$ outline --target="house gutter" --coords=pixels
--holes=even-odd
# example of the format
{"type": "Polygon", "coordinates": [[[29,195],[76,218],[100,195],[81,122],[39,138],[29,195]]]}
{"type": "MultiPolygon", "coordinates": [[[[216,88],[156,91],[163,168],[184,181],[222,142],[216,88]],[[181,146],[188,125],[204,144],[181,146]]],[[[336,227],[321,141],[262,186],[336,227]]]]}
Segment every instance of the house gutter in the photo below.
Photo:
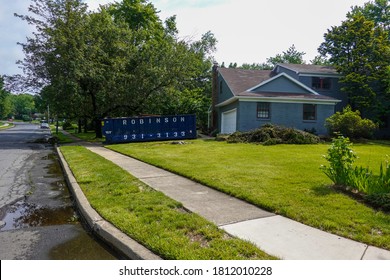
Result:
{"type": "Polygon", "coordinates": [[[215,107],[222,107],[233,103],[237,101],[242,102],[265,102],[286,103],[312,104],[331,105],[335,105],[342,101],[337,99],[329,100],[314,99],[306,98],[297,98],[275,97],[260,97],[252,96],[254,97],[248,96],[235,96],[227,100],[216,105],[215,107]]]}

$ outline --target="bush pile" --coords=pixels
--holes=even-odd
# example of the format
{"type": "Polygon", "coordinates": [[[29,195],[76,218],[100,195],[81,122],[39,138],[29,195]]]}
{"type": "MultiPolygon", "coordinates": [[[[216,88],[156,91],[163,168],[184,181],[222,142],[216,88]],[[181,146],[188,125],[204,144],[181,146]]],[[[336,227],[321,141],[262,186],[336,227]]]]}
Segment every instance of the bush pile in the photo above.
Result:
{"type": "Polygon", "coordinates": [[[271,124],[267,124],[258,129],[252,131],[246,132],[236,132],[231,135],[227,138],[227,143],[260,143],[264,145],[289,144],[316,144],[320,142],[319,137],[310,133],[292,128],[288,128],[271,124]]]}

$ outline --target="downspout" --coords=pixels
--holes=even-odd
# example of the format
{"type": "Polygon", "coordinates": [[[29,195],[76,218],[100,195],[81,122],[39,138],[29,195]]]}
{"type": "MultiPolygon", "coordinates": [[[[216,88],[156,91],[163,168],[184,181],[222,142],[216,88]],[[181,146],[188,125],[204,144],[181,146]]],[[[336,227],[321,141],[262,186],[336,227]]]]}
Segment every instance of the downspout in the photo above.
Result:
{"type": "Polygon", "coordinates": [[[212,96],[211,115],[211,122],[209,126],[209,130],[212,131],[218,128],[218,122],[217,124],[218,117],[216,107],[218,100],[218,68],[219,66],[217,62],[214,62],[214,64],[212,68],[212,96]]]}

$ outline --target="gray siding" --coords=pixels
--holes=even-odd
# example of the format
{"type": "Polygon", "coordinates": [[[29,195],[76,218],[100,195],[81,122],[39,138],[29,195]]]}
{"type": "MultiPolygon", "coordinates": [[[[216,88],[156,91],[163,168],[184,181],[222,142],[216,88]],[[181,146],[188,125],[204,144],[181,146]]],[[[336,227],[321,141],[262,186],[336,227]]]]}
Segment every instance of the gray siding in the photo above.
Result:
{"type": "Polygon", "coordinates": [[[232,92],[225,81],[221,75],[222,74],[218,74],[218,87],[217,98],[218,102],[216,103],[221,103],[233,97],[234,96],[232,92]]]}
{"type": "Polygon", "coordinates": [[[314,121],[303,121],[303,104],[285,103],[271,103],[271,118],[268,120],[262,120],[257,118],[257,102],[240,102],[239,104],[237,128],[240,131],[249,131],[260,127],[265,124],[270,123],[277,125],[282,125],[288,127],[293,127],[302,130],[306,129],[309,130],[315,129],[317,133],[322,135],[327,134],[326,128],[324,127],[325,119],[332,115],[334,112],[334,105],[317,105],[317,119],[314,121]]]}
{"type": "MultiPolygon", "coordinates": [[[[338,103],[337,103],[335,107],[336,112],[337,111],[342,111],[342,110],[348,103],[348,98],[347,94],[341,91],[341,86],[339,82],[339,78],[331,78],[331,87],[329,90],[317,89],[313,89],[317,92],[322,95],[334,98],[342,101],[338,103]]],[[[299,76],[299,81],[304,84],[310,88],[312,88],[312,77],[314,76],[299,76]]]]}

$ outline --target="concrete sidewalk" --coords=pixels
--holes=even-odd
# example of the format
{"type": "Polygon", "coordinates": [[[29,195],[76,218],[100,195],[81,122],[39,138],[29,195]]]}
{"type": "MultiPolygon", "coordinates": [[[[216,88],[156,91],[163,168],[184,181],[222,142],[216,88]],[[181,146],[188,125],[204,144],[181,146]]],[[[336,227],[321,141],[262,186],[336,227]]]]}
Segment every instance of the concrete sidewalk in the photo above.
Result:
{"type": "Polygon", "coordinates": [[[184,207],[216,224],[230,234],[242,239],[251,241],[264,251],[285,260],[390,260],[390,251],[385,250],[357,242],[318,230],[275,214],[266,211],[247,203],[182,177],[99,146],[88,146],[89,150],[100,155],[116,164],[153,188],[182,203],[184,207]]]}

